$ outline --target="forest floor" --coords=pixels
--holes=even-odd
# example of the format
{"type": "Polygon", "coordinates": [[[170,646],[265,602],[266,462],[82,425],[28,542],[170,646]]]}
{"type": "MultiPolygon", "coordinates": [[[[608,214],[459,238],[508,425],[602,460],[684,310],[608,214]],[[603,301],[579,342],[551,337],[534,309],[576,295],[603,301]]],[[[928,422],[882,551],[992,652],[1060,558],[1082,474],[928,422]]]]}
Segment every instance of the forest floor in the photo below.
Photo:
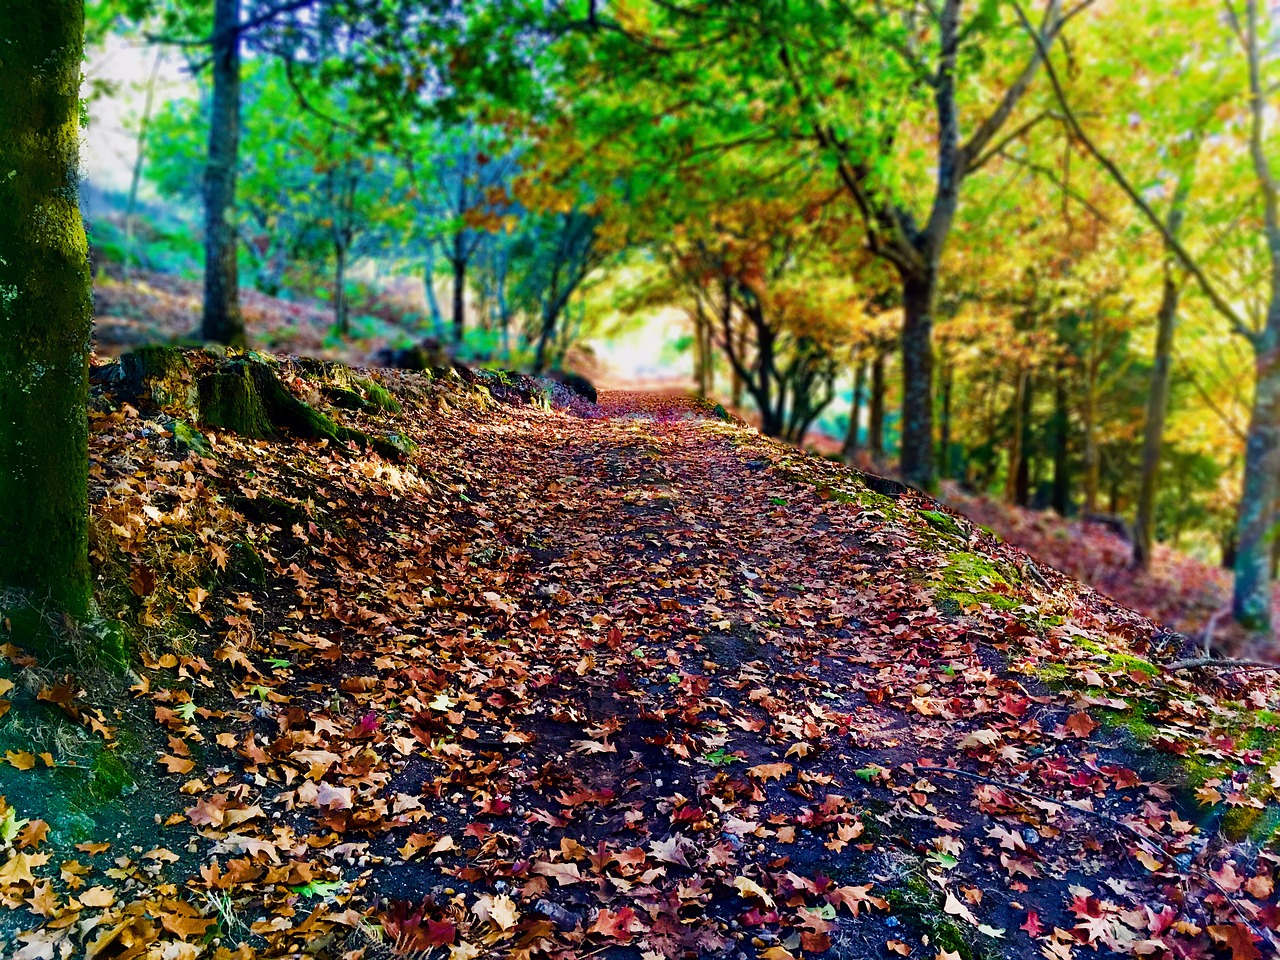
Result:
{"type": "MultiPolygon", "coordinates": [[[[1020,508],[986,497],[973,496],[950,484],[944,495],[946,504],[1039,559],[1178,632],[1193,636],[1198,644],[1229,651],[1236,656],[1265,656],[1267,652],[1255,649],[1257,641],[1235,627],[1230,617],[1231,571],[1161,544],[1156,544],[1151,569],[1142,571],[1131,566],[1133,543],[1106,524],[1080,519],[1066,519],[1053,512],[1020,508]]],[[[1274,589],[1276,603],[1280,603],[1280,581],[1274,589]]]]}
{"type": "MultiPolygon", "coordinates": [[[[205,430],[202,449],[184,449],[162,409],[116,392],[107,366],[96,371],[92,445],[96,559],[104,614],[137,625],[144,662],[124,685],[95,674],[60,676],[8,646],[0,648],[0,690],[14,705],[0,727],[0,845],[0,954],[19,958],[261,956],[587,957],[940,958],[1120,956],[1257,958],[1277,954],[1280,802],[1280,690],[1272,673],[1173,665],[1183,641],[920,496],[761,437],[690,399],[615,392],[555,408],[519,402],[520,378],[380,373],[403,412],[331,413],[362,429],[410,437],[417,449],[400,462],[323,441],[256,441],[205,430]],[[57,776],[81,785],[73,816],[58,806],[57,776]]],[[[305,398],[324,396],[306,369],[285,362],[280,376],[305,398]]]]}

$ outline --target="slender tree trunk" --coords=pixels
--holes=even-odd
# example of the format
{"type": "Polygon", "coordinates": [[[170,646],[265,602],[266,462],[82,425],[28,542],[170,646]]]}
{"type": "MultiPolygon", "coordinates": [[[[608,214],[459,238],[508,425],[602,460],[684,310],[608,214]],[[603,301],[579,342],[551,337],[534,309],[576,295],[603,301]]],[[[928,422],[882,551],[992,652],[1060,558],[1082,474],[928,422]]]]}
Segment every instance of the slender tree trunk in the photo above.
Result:
{"type": "Polygon", "coordinates": [[[1021,408],[1019,412],[1020,432],[1018,469],[1014,481],[1014,501],[1017,506],[1026,507],[1030,504],[1032,449],[1032,412],[1035,381],[1033,375],[1029,370],[1025,375],[1021,399],[1021,408]]]}
{"type": "Polygon", "coordinates": [[[907,481],[922,489],[930,489],[934,481],[932,386],[932,315],[936,284],[936,265],[931,265],[924,277],[905,276],[903,286],[904,320],[902,334],[903,380],[901,471],[907,481]]]}
{"type": "Polygon", "coordinates": [[[1066,517],[1070,508],[1069,418],[1069,398],[1062,364],[1060,362],[1056,372],[1054,388],[1054,448],[1052,494],[1052,507],[1061,516],[1066,517]]]}
{"type": "Polygon", "coordinates": [[[205,340],[235,346],[246,344],[246,332],[239,302],[235,200],[240,128],[240,106],[241,96],[239,23],[240,0],[215,0],[212,53],[213,75],[213,93],[208,146],[208,163],[205,175],[205,278],[202,335],[205,340]]]}
{"type": "Polygon", "coordinates": [[[842,455],[847,461],[855,453],[858,447],[859,424],[864,391],[866,386],[867,366],[865,360],[859,359],[856,366],[854,387],[851,405],[850,420],[842,450],[842,455]]]}
{"type": "Polygon", "coordinates": [[[1096,429],[1096,369],[1091,360],[1086,386],[1084,409],[1084,513],[1089,514],[1096,513],[1100,478],[1100,458],[1097,446],[1096,429]]]}
{"type": "MultiPolygon", "coordinates": [[[[736,409],[741,409],[743,402],[743,396],[746,385],[745,380],[735,368],[732,380],[731,393],[732,406],[736,409]]],[[[737,332],[736,338],[736,355],[742,357],[746,348],[747,333],[744,325],[742,330],[737,332]]],[[[734,336],[734,332],[730,332],[728,336],[734,336]]]]}
{"type": "Polygon", "coordinates": [[[949,361],[944,364],[942,375],[942,395],[939,450],[938,455],[938,474],[941,479],[950,479],[952,412],[952,402],[954,374],[952,365],[949,361]]]}
{"type": "Polygon", "coordinates": [[[460,239],[455,245],[455,257],[452,262],[453,270],[453,300],[452,307],[453,337],[455,344],[461,344],[464,336],[465,310],[465,288],[467,263],[461,254],[460,239]]]}
{"type": "MultiPolygon", "coordinates": [[[[79,105],[84,13],[82,0],[0,0],[0,170],[7,171],[0,179],[0,587],[20,590],[80,618],[91,609],[87,491],[88,462],[87,383],[92,311],[87,241],[78,205],[79,105]]],[[[23,632],[21,642],[38,643],[44,638],[23,632]]]]}
{"type": "Polygon", "coordinates": [[[1010,444],[1009,461],[1005,486],[1005,501],[1011,504],[1017,504],[1017,485],[1023,462],[1024,420],[1024,400],[1027,388],[1028,374],[1027,369],[1019,369],[1016,383],[1016,387],[1012,405],[1013,425],[1010,436],[1010,444]]]}
{"type": "Polygon", "coordinates": [[[346,338],[349,334],[349,328],[348,303],[345,286],[346,258],[346,246],[340,243],[335,245],[336,266],[333,297],[334,301],[335,323],[340,336],[346,338]]]}
{"type": "Polygon", "coordinates": [[[1258,343],[1255,361],[1256,380],[1255,395],[1247,437],[1243,487],[1237,523],[1233,612],[1236,620],[1248,629],[1264,630],[1269,628],[1271,620],[1271,594],[1269,572],[1269,555],[1275,531],[1274,509],[1280,468],[1280,342],[1280,300],[1273,296],[1265,333],[1258,343]]]}
{"type": "Polygon", "coordinates": [[[125,213],[125,246],[123,270],[124,280],[129,281],[132,277],[135,244],[134,239],[137,201],[147,152],[147,144],[153,109],[155,89],[164,57],[164,48],[157,51],[145,91],[144,108],[139,124],[136,141],[136,149],[125,213]]]}
{"type": "Polygon", "coordinates": [[[885,371],[886,353],[880,349],[874,356],[871,366],[871,391],[869,413],[868,448],[871,456],[875,461],[883,460],[885,451],[884,446],[885,371]]]}
{"type": "Polygon", "coordinates": [[[708,396],[709,388],[707,375],[708,363],[708,353],[705,332],[708,325],[705,313],[705,309],[702,299],[698,296],[693,317],[694,333],[693,343],[694,351],[693,355],[695,378],[699,396],[704,397],[708,396]]]}
{"type": "Polygon", "coordinates": [[[700,335],[702,339],[702,348],[701,353],[703,364],[701,375],[703,383],[703,396],[712,396],[715,391],[715,357],[712,326],[709,318],[704,315],[700,335]]]}
{"type": "Polygon", "coordinates": [[[1170,388],[1172,348],[1176,324],[1180,293],[1171,262],[1166,262],[1162,298],[1158,316],[1156,346],[1147,406],[1138,501],[1135,523],[1132,563],[1134,567],[1145,569],[1150,565],[1155,532],[1157,486],[1170,388]]]}

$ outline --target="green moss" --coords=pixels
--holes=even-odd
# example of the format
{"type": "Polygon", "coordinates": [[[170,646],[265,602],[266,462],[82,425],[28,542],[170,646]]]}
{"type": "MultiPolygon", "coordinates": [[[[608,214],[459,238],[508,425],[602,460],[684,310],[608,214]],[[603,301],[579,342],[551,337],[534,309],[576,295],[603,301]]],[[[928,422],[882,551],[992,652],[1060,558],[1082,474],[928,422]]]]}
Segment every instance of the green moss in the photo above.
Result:
{"type": "Polygon", "coordinates": [[[932,526],[941,532],[955,536],[962,536],[962,531],[956,520],[948,514],[938,510],[924,510],[920,515],[932,526]]]}
{"type": "Polygon", "coordinates": [[[123,762],[114,750],[102,749],[94,760],[91,770],[90,791],[94,798],[103,802],[117,799],[123,795],[136,789],[136,783],[123,762]]]}
{"type": "Polygon", "coordinates": [[[1098,711],[1099,718],[1104,728],[1127,731],[1138,744],[1147,744],[1158,735],[1158,729],[1150,716],[1157,710],[1155,704],[1145,700],[1130,700],[1131,707],[1127,710],[1119,711],[1098,711]]]}
{"type": "Polygon", "coordinates": [[[266,582],[266,569],[261,556],[252,544],[247,541],[242,541],[233,545],[231,552],[231,561],[229,569],[233,576],[237,576],[256,586],[263,586],[266,582]]]}
{"type": "Polygon", "coordinates": [[[355,382],[363,389],[367,400],[376,407],[387,412],[398,414],[402,412],[402,407],[398,400],[383,386],[370,379],[357,378],[355,382]]]}
{"type": "Polygon", "coordinates": [[[206,457],[210,455],[211,451],[207,441],[201,433],[192,425],[183,420],[174,420],[170,428],[176,452],[182,456],[192,451],[199,456],[206,457]]]}
{"type": "Polygon", "coordinates": [[[942,909],[942,898],[926,878],[922,866],[918,866],[905,877],[905,882],[888,890],[886,896],[892,906],[892,913],[922,937],[927,937],[930,956],[935,949],[953,952],[965,960],[981,960],[988,952],[976,946],[966,938],[964,929],[942,909]]]}
{"type": "Polygon", "coordinates": [[[199,384],[199,408],[202,421],[210,426],[228,431],[253,439],[265,439],[275,436],[273,424],[261,397],[255,388],[247,364],[237,363],[204,377],[199,384]]]}

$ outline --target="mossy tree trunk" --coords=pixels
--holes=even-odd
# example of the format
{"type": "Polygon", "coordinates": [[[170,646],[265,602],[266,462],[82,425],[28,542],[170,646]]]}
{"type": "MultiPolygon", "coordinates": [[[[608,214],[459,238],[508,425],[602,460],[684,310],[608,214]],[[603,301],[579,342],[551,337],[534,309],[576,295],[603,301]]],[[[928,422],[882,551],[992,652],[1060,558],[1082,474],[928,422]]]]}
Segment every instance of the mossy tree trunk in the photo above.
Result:
{"type": "Polygon", "coordinates": [[[83,47],[83,0],[0,0],[0,585],[52,603],[67,613],[82,617],[90,608],[91,585],[87,546],[87,376],[92,310],[86,236],[78,205],[79,93],[83,47]]]}

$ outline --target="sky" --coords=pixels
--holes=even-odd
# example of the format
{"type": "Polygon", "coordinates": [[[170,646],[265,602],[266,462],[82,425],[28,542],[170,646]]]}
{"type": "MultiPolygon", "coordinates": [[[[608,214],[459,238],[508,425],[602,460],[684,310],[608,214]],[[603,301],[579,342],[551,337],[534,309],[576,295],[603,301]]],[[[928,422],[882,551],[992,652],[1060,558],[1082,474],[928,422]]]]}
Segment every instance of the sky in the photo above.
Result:
{"type": "MultiPolygon", "coordinates": [[[[89,124],[84,133],[81,152],[82,173],[93,186],[102,190],[127,191],[137,148],[136,137],[137,122],[143,111],[146,87],[155,66],[157,48],[112,35],[108,39],[104,49],[91,52],[86,63],[84,95],[89,98],[96,83],[104,81],[113,85],[112,95],[97,95],[89,103],[89,124]]],[[[153,107],[156,111],[167,101],[192,94],[195,87],[177,50],[163,50],[153,107]]]]}

